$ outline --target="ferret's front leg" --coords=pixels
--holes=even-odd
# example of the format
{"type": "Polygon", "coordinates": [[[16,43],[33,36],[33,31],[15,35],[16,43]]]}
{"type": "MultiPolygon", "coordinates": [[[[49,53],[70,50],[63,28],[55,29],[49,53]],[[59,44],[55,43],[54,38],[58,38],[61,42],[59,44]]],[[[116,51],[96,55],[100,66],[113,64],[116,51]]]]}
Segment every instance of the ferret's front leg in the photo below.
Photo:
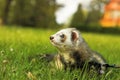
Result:
{"type": "Polygon", "coordinates": [[[65,67],[64,66],[61,60],[61,56],[59,54],[57,55],[56,55],[54,59],[55,61],[55,65],[57,69],[61,70],[65,67]]]}

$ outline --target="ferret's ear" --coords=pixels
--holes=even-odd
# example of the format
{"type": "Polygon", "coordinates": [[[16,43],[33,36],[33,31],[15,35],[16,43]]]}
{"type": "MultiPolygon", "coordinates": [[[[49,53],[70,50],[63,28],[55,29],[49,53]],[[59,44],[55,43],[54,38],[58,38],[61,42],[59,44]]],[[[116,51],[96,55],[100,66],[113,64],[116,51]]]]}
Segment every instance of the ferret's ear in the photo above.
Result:
{"type": "Polygon", "coordinates": [[[71,36],[72,41],[76,41],[78,37],[78,35],[76,31],[72,31],[71,36]]]}

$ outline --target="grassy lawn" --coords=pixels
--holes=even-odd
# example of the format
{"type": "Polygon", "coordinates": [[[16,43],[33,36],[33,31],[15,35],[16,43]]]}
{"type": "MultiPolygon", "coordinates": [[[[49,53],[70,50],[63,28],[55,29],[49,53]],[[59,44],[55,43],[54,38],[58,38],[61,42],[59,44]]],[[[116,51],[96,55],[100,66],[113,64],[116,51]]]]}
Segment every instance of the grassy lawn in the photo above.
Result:
{"type": "MultiPolygon", "coordinates": [[[[57,31],[53,30],[38,29],[26,28],[16,28],[14,27],[10,28],[4,27],[0,27],[0,80],[72,80],[76,78],[76,77],[81,80],[98,80],[98,77],[95,77],[91,78],[87,77],[87,74],[80,76],[81,75],[79,71],[78,70],[72,71],[74,72],[64,71],[57,71],[53,73],[47,65],[43,62],[41,62],[37,60],[29,60],[29,57],[32,56],[40,54],[48,53],[52,53],[57,52],[56,47],[55,49],[49,41],[49,36],[57,31]]],[[[88,43],[91,48],[101,53],[110,64],[120,64],[120,35],[104,34],[91,33],[87,33],[83,32],[82,34],[85,39],[88,43]]],[[[120,69],[110,69],[110,71],[105,75],[107,79],[108,80],[120,80],[120,69]]],[[[103,78],[99,78],[100,80],[104,80],[103,78]]]]}

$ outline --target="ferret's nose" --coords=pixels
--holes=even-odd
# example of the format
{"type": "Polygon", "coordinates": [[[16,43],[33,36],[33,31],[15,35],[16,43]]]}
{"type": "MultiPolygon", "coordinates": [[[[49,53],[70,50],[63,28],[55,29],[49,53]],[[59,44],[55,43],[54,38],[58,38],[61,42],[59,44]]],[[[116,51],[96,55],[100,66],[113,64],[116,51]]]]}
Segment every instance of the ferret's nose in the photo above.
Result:
{"type": "Polygon", "coordinates": [[[52,36],[50,36],[50,40],[53,40],[55,38],[52,36]]]}

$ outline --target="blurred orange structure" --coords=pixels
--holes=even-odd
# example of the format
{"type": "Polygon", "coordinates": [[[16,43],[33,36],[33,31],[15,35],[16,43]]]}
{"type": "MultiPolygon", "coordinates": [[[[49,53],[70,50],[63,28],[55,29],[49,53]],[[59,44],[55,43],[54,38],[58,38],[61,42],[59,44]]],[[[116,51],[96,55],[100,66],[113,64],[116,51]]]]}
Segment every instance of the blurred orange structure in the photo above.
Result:
{"type": "Polygon", "coordinates": [[[120,0],[111,0],[107,5],[106,3],[105,10],[103,17],[100,21],[101,25],[105,27],[117,27],[115,26],[120,27],[120,0]]]}

